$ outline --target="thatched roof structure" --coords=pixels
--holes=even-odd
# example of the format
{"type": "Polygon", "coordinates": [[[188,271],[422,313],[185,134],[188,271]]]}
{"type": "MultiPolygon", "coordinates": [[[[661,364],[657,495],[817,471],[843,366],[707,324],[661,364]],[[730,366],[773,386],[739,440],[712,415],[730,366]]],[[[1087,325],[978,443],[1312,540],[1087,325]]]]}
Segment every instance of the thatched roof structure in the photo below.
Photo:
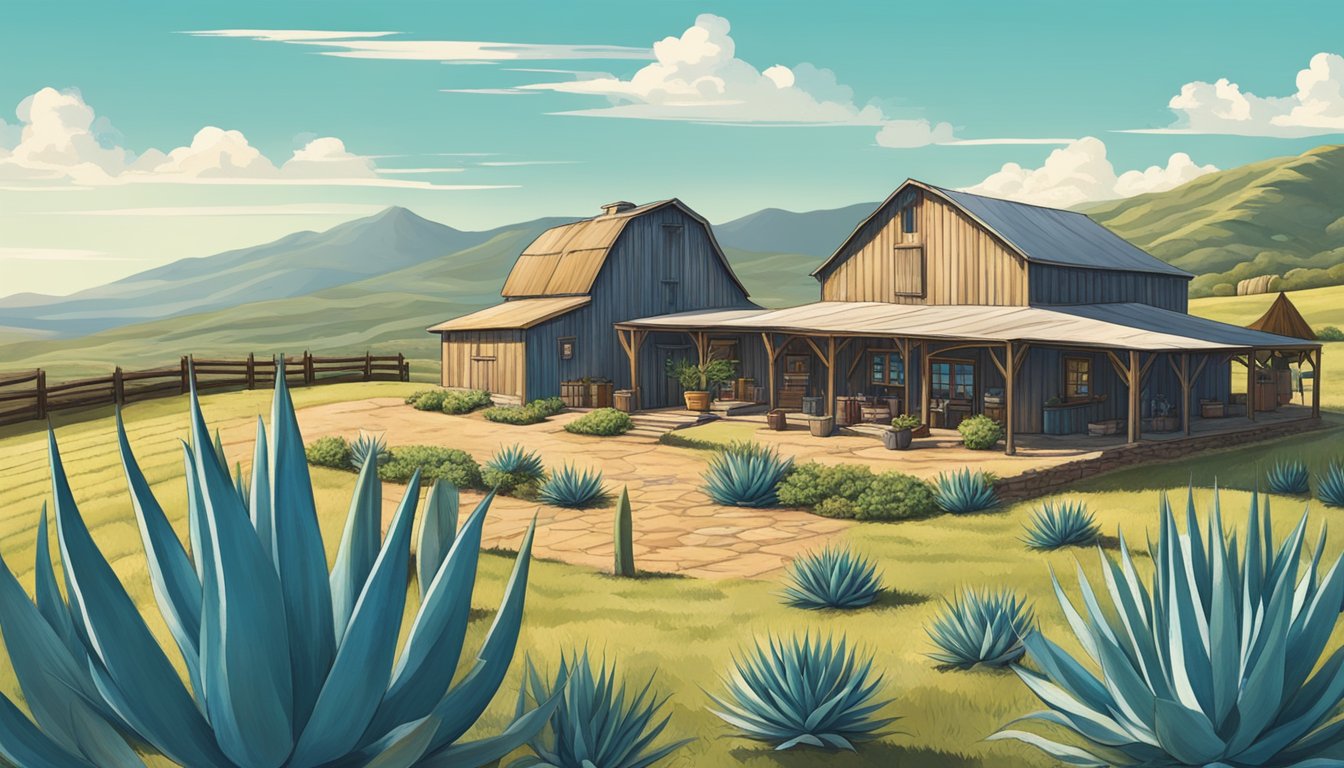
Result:
{"type": "Polygon", "coordinates": [[[1258,319],[1247,326],[1248,328],[1278,335],[1313,340],[1317,338],[1315,333],[1301,314],[1284,293],[1280,292],[1270,308],[1258,319]]]}

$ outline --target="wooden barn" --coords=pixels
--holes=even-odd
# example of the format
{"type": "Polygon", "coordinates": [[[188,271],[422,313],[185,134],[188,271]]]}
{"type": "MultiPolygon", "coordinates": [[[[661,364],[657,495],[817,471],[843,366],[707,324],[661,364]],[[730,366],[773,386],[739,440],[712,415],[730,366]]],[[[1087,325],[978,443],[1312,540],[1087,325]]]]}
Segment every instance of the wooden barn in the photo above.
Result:
{"type": "MultiPolygon", "coordinates": [[[[638,206],[623,201],[604,206],[602,215],[555,227],[543,233],[522,252],[503,286],[503,303],[428,328],[442,337],[442,386],[486,390],[502,399],[526,401],[560,395],[562,382],[607,381],[616,389],[630,389],[634,370],[642,407],[665,407],[680,403],[681,391],[663,372],[667,358],[693,358],[698,354],[683,332],[645,334],[632,359],[612,327],[618,323],[646,316],[719,309],[757,309],[729,264],[707,221],[679,200],[671,199],[638,206]]],[[[736,349],[720,346],[715,353],[740,357],[736,349]]]]}
{"type": "MultiPolygon", "coordinates": [[[[820,283],[820,302],[781,310],[730,308],[658,314],[615,324],[624,348],[638,351],[646,339],[679,331],[702,351],[733,339],[742,374],[764,384],[761,397],[771,406],[830,415],[841,425],[908,411],[935,428],[951,428],[970,415],[985,414],[1006,425],[1006,450],[1013,452],[1015,434],[1125,434],[1135,443],[1147,432],[1192,431],[1192,421],[1238,415],[1249,420],[1285,405],[1282,376],[1289,364],[1320,370],[1320,343],[1196,318],[1186,312],[1189,275],[1134,246],[1082,214],[991,198],[907,180],[862,223],[813,274],[820,283]]],[[[1319,417],[1319,380],[1308,416],[1319,417]]],[[[636,354],[628,363],[641,371],[645,360],[636,354]]]]}

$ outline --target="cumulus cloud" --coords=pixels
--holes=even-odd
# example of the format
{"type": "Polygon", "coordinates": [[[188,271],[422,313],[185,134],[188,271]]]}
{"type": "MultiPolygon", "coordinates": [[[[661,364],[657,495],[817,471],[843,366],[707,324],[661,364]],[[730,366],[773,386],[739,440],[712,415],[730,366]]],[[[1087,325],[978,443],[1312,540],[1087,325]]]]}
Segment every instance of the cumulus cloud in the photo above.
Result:
{"type": "Polygon", "coordinates": [[[526,84],[511,90],[525,93],[543,91],[601,97],[610,101],[606,106],[560,113],[570,115],[745,125],[808,126],[869,126],[878,128],[876,143],[889,147],[916,147],[954,139],[950,123],[893,117],[874,104],[857,104],[852,88],[839,82],[834,72],[805,62],[792,66],[776,64],[760,69],[737,56],[728,20],[712,14],[702,14],[679,36],[670,36],[653,44],[654,61],[635,72],[628,80],[608,73],[567,81],[526,84]]]}
{"type": "Polygon", "coordinates": [[[1132,130],[1137,133],[1226,134],[1291,138],[1344,132],[1344,55],[1321,52],[1312,57],[1307,68],[1299,71],[1296,77],[1296,90],[1292,95],[1262,97],[1245,90],[1225,77],[1213,83],[1196,81],[1185,84],[1167,105],[1177,116],[1175,123],[1168,128],[1132,130]]]}
{"type": "Polygon", "coordinates": [[[1214,165],[1196,165],[1187,154],[1179,152],[1171,155],[1165,166],[1156,165],[1140,170],[1131,170],[1118,174],[1107,156],[1105,143],[1093,137],[1084,137],[1052,152],[1039,168],[1025,168],[1016,163],[1008,163],[980,183],[965,189],[970,192],[1053,207],[1066,208],[1087,202],[1125,197],[1171,189],[1200,176],[1218,170],[1214,165]]]}
{"type": "Polygon", "coordinates": [[[60,91],[47,87],[22,100],[16,110],[18,125],[0,124],[0,182],[8,182],[4,189],[47,189],[139,183],[218,184],[272,184],[399,187],[421,189],[487,189],[499,185],[448,185],[380,177],[374,158],[351,153],[338,137],[313,137],[278,165],[253,146],[241,131],[209,126],[201,128],[188,143],[165,152],[150,148],[138,154],[121,145],[121,136],[106,119],[99,117],[77,89],[60,91]]]}

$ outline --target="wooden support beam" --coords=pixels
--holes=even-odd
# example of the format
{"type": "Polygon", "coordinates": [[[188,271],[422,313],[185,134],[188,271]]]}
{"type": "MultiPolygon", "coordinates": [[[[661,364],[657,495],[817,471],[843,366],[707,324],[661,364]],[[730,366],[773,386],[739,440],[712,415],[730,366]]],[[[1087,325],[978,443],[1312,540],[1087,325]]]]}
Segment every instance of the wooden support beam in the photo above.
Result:
{"type": "Polygon", "coordinates": [[[1322,381],[1322,349],[1318,348],[1315,352],[1315,359],[1313,365],[1312,415],[1315,419],[1320,417],[1320,408],[1322,381]]]}
{"type": "MultiPolygon", "coordinates": [[[[1151,367],[1159,355],[1156,353],[1151,353],[1146,361],[1142,364],[1140,372],[1140,379],[1141,383],[1146,380],[1148,374],[1151,367]]],[[[1142,356],[1140,352],[1140,357],[1142,356]]]]}
{"type": "Polygon", "coordinates": [[[1191,434],[1191,387],[1192,383],[1189,373],[1189,356],[1188,352],[1182,352],[1180,359],[1180,369],[1179,378],[1182,388],[1182,413],[1183,431],[1187,436],[1191,434]]]}
{"type": "MultiPolygon", "coordinates": [[[[1017,371],[1016,364],[1017,358],[1015,354],[1013,342],[1009,341],[1005,347],[1005,355],[1004,374],[1005,382],[1004,397],[1005,431],[1005,454],[1010,455],[1015,455],[1015,422],[1014,413],[1016,409],[1014,393],[1015,389],[1014,384],[1017,371]]],[[[993,353],[991,348],[991,357],[993,353]]]]}
{"type": "Polygon", "coordinates": [[[1256,421],[1255,408],[1255,397],[1256,369],[1258,365],[1256,358],[1256,351],[1253,347],[1246,355],[1247,381],[1247,416],[1250,421],[1256,421]]]}
{"type": "Polygon", "coordinates": [[[1011,365],[1011,352],[1006,352],[1007,360],[1001,362],[996,351],[992,346],[987,349],[989,358],[1001,375],[1006,379],[1008,375],[1007,365],[1011,365]]]}
{"type": "Polygon", "coordinates": [[[835,365],[837,350],[836,340],[834,336],[829,336],[828,341],[827,354],[825,363],[827,367],[827,398],[828,414],[833,418],[837,417],[835,408],[836,402],[835,383],[836,385],[835,369],[835,365]]]}
{"type": "Polygon", "coordinates": [[[1032,347],[1028,343],[1020,343],[1013,366],[1016,369],[1021,370],[1024,359],[1032,347]]]}
{"type": "Polygon", "coordinates": [[[777,347],[775,352],[772,353],[772,357],[776,359],[786,351],[788,346],[795,340],[799,338],[797,335],[792,335],[784,338],[783,342],[777,347]]]}
{"type": "MultiPolygon", "coordinates": [[[[803,338],[813,351],[821,362],[829,367],[827,355],[815,341],[811,336],[804,336],[803,338]]],[[[833,337],[828,337],[832,339],[832,345],[833,343],[833,337]]]]}
{"type": "Polygon", "coordinates": [[[762,332],[761,335],[768,359],[768,378],[767,387],[769,408],[772,410],[776,408],[776,365],[777,355],[775,351],[772,334],[767,332],[762,332]]]}
{"type": "Polygon", "coordinates": [[[1129,378],[1129,369],[1121,359],[1114,351],[1106,350],[1107,356],[1120,378],[1125,379],[1127,382],[1129,378]]]}
{"type": "Polygon", "coordinates": [[[912,411],[913,397],[912,389],[910,385],[911,373],[911,364],[909,352],[912,345],[908,339],[898,338],[896,341],[901,355],[904,377],[902,388],[903,402],[903,413],[908,414],[912,411]]]}
{"type": "Polygon", "coordinates": [[[921,341],[921,423],[930,427],[931,395],[931,356],[928,341],[921,341]]]}
{"type": "Polygon", "coordinates": [[[1128,443],[1137,444],[1141,438],[1141,415],[1140,374],[1141,365],[1139,352],[1132,349],[1129,353],[1129,363],[1127,367],[1129,392],[1128,419],[1128,443]]]}

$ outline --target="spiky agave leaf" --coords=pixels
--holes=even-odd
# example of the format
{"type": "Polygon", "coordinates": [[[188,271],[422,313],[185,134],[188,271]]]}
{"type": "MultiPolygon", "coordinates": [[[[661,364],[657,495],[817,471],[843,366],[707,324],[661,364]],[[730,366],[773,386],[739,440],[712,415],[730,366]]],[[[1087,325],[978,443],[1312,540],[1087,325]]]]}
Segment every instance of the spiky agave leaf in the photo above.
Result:
{"type": "Polygon", "coordinates": [[[528,451],[519,443],[499,450],[485,463],[485,467],[506,474],[514,475],[526,479],[533,480],[542,478],[545,473],[544,467],[540,454],[534,451],[528,451]]]}
{"type": "Polygon", "coordinates": [[[422,601],[444,560],[448,555],[457,533],[460,498],[458,489],[446,480],[436,479],[431,486],[425,504],[425,510],[420,523],[416,547],[416,561],[418,586],[422,601]]]}
{"type": "Polygon", "coordinates": [[[391,456],[384,437],[380,435],[371,435],[361,432],[355,440],[350,443],[350,464],[356,470],[360,470],[372,459],[375,466],[384,463],[391,456]]]}
{"type": "Polygon", "coordinates": [[[1309,472],[1305,462],[1299,459],[1277,460],[1267,472],[1266,479],[1269,490],[1275,493],[1289,495],[1301,495],[1309,492],[1309,472]]]}
{"type": "Polygon", "coordinates": [[[1317,496],[1325,505],[1333,507],[1344,507],[1344,463],[1336,461],[1330,463],[1318,482],[1317,496]]]}
{"type": "Polygon", "coordinates": [[[508,768],[585,768],[590,765],[605,768],[642,768],[656,764],[694,739],[684,739],[657,747],[652,746],[670,722],[670,715],[658,720],[659,712],[668,700],[652,693],[653,677],[632,697],[628,696],[625,683],[618,681],[616,664],[603,662],[595,669],[586,649],[563,658],[554,681],[543,679],[529,658],[515,713],[521,716],[528,700],[542,702],[560,694],[560,704],[551,715],[549,726],[528,743],[533,754],[511,762],[508,768]]]}
{"type": "Polygon", "coordinates": [[[964,514],[982,511],[998,506],[999,501],[991,481],[984,473],[966,468],[940,473],[934,481],[935,497],[938,505],[943,511],[955,514],[964,514]]]}
{"type": "Polygon", "coordinates": [[[1022,638],[1034,627],[1033,612],[1027,603],[1009,590],[980,590],[966,589],[962,594],[945,601],[943,610],[926,632],[937,647],[930,657],[951,668],[970,669],[976,666],[1003,667],[1020,659],[1025,651],[1022,638]]]}
{"type": "Polygon", "coordinates": [[[788,582],[783,596],[786,603],[792,606],[811,609],[837,608],[842,609],[858,608],[873,603],[882,591],[882,581],[875,564],[865,557],[845,548],[828,546],[818,552],[805,554],[792,562],[787,573],[788,582]]]}
{"type": "MultiPolygon", "coordinates": [[[[250,498],[268,497],[278,515],[252,518],[212,447],[194,390],[191,398],[192,443],[206,450],[184,448],[192,555],[187,555],[140,470],[121,426],[117,435],[159,609],[186,663],[192,689],[186,688],[90,535],[75,504],[53,434],[49,440],[58,537],[69,605],[57,587],[47,548],[45,514],[39,525],[34,598],[31,602],[0,558],[0,629],[33,719],[0,696],[0,756],[23,768],[134,768],[143,764],[136,752],[156,752],[192,768],[355,766],[394,768],[487,765],[518,747],[542,728],[559,701],[547,699],[495,737],[457,744],[493,698],[513,657],[520,629],[535,522],[524,538],[498,614],[473,667],[455,688],[450,685],[464,647],[480,542],[480,530],[491,496],[482,501],[433,574],[400,657],[395,654],[407,588],[410,537],[419,492],[413,481],[385,539],[372,539],[378,555],[362,578],[353,541],[382,516],[369,498],[352,504],[349,551],[333,582],[357,586],[356,599],[339,641],[328,635],[333,661],[323,668],[310,714],[299,719],[299,687],[307,671],[292,664],[297,649],[323,646],[316,634],[332,632],[333,614],[295,631],[284,600],[302,590],[284,586],[285,572],[306,580],[305,568],[279,569],[278,563],[326,562],[320,537],[314,542],[301,534],[317,524],[310,490],[287,487],[298,475],[290,459],[303,447],[283,383],[279,384],[271,451],[257,450],[250,498]],[[305,514],[314,515],[308,523],[284,518],[305,514]],[[305,546],[316,551],[285,553],[286,549],[305,546]]],[[[440,518],[439,530],[456,525],[440,518]]]]}
{"type": "Polygon", "coordinates": [[[828,749],[855,750],[856,744],[882,737],[882,729],[897,719],[876,716],[891,700],[876,700],[882,685],[882,674],[873,675],[873,658],[849,649],[843,634],[840,640],[813,638],[810,633],[788,639],[771,636],[735,658],[734,668],[724,679],[725,693],[711,696],[711,712],[738,730],[743,737],[773,744],[778,751],[804,745],[828,749]]]}
{"type": "Polygon", "coordinates": [[[1087,546],[1096,542],[1101,536],[1100,528],[1084,502],[1070,500],[1058,502],[1047,501],[1034,511],[1026,528],[1025,542],[1031,549],[1050,550],[1073,546],[1087,546]]]}
{"type": "Polygon", "coordinates": [[[715,453],[704,476],[706,493],[716,502],[723,505],[758,508],[772,506],[777,502],[777,487],[794,466],[792,458],[782,458],[774,448],[746,441],[738,441],[715,453]]]}
{"type": "Polygon", "coordinates": [[[1344,597],[1344,574],[1339,557],[1322,573],[1323,531],[1311,556],[1303,558],[1307,516],[1276,547],[1266,497],[1263,515],[1258,494],[1252,495],[1244,549],[1224,530],[1216,491],[1206,528],[1199,526],[1193,498],[1187,499],[1185,532],[1180,533],[1169,503],[1162,497],[1159,540],[1149,547],[1155,565],[1150,587],[1140,575],[1122,537],[1118,560],[1099,550],[1107,606],[1103,604],[1080,568],[1078,577],[1084,603],[1080,613],[1055,579],[1055,591],[1068,622],[1088,658],[1077,660],[1036,630],[1025,641],[1033,668],[1014,667],[1019,676],[1049,709],[1022,718],[1064,728],[1071,738],[1060,741],[1022,730],[1005,729],[992,738],[1020,740],[1072,765],[1129,767],[1163,765],[1332,766],[1344,744],[1344,728],[1335,719],[1344,703],[1344,647],[1323,658],[1344,597]]]}
{"type": "Polygon", "coordinates": [[[602,484],[602,473],[597,470],[586,470],[580,471],[572,465],[567,464],[552,473],[540,487],[538,495],[541,501],[557,506],[571,508],[581,508],[601,502],[606,496],[606,491],[602,484]]]}

